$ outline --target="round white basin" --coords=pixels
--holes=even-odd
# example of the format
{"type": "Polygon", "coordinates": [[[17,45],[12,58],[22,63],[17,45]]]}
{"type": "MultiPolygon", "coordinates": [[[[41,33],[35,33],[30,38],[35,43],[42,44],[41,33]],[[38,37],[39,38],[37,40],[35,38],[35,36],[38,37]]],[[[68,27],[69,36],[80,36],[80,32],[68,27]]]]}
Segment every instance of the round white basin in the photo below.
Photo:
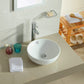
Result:
{"type": "Polygon", "coordinates": [[[46,65],[52,63],[56,61],[60,54],[61,50],[58,44],[57,43],[47,39],[38,39],[40,40],[35,40],[30,43],[27,48],[28,56],[32,62],[33,61],[35,63],[42,65],[46,65]]]}

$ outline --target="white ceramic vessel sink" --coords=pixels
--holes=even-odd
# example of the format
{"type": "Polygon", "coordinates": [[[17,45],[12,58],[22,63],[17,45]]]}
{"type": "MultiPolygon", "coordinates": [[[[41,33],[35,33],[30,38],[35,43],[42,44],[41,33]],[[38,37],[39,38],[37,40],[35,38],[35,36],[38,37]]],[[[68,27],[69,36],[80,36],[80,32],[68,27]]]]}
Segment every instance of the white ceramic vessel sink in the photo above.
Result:
{"type": "Polygon", "coordinates": [[[33,61],[35,63],[42,65],[44,65],[52,63],[55,61],[56,61],[60,54],[61,50],[58,44],[50,40],[44,39],[41,39],[33,41],[28,45],[27,49],[28,55],[28,56],[32,62],[33,61]]]}

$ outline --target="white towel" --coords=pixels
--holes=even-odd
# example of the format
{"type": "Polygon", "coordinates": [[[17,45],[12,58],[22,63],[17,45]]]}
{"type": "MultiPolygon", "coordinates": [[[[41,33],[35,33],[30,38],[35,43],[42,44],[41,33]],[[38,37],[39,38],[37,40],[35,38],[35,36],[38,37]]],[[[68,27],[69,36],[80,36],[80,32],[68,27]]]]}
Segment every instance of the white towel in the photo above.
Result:
{"type": "Polygon", "coordinates": [[[13,58],[9,58],[9,62],[10,72],[23,72],[23,61],[21,57],[11,57],[13,58]]]}
{"type": "MultiPolygon", "coordinates": [[[[80,22],[80,20],[76,18],[73,18],[68,15],[65,15],[66,20],[70,23],[75,23],[80,22]]],[[[80,18],[84,18],[78,13],[74,13],[74,15],[80,18]]]]}

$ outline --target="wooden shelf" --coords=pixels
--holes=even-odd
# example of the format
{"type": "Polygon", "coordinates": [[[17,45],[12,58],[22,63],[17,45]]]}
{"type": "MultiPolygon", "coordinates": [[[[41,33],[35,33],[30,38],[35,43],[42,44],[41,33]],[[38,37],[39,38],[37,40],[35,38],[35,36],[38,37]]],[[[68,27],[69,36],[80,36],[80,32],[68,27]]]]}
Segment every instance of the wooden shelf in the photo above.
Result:
{"type": "Polygon", "coordinates": [[[74,32],[70,35],[73,36],[79,34],[83,34],[84,36],[84,30],[78,30],[78,32],[74,32]]]}
{"type": "MultiPolygon", "coordinates": [[[[60,25],[59,34],[62,35],[63,35],[63,37],[70,46],[79,45],[77,44],[72,44],[70,41],[70,37],[78,34],[83,34],[84,37],[84,29],[80,28],[83,27],[84,27],[84,21],[76,23],[74,23],[70,24],[66,19],[65,17],[61,17],[60,20],[60,25]],[[73,31],[76,29],[78,31],[73,31]]],[[[84,11],[82,12],[79,13],[84,17],[84,11]]]]}

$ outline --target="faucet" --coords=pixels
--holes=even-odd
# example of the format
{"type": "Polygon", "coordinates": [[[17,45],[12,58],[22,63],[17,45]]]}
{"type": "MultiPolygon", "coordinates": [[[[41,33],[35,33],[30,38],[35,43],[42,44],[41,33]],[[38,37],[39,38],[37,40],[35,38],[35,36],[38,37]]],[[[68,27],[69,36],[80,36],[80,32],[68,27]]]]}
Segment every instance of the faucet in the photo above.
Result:
{"type": "Polygon", "coordinates": [[[36,36],[36,33],[38,36],[39,33],[37,29],[38,27],[36,24],[36,22],[32,22],[32,36],[31,41],[35,40],[36,36]]]}
{"type": "Polygon", "coordinates": [[[32,36],[31,41],[35,40],[36,36],[36,33],[38,36],[39,33],[37,29],[38,28],[36,24],[35,20],[43,18],[43,17],[48,18],[57,16],[57,14],[55,10],[51,10],[47,12],[44,12],[32,19],[34,20],[32,23],[32,36]]]}

